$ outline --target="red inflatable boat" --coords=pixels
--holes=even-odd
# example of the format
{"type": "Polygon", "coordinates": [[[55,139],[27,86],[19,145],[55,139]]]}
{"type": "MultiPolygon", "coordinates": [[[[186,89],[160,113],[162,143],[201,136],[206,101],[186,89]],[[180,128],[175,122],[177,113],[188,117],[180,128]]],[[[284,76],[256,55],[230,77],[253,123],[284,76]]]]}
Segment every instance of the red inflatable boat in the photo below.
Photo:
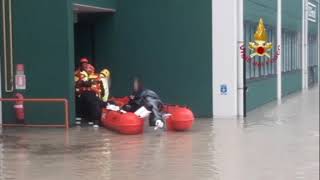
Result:
{"type": "Polygon", "coordinates": [[[110,98],[110,102],[111,101],[115,103],[119,106],[122,107],[127,104],[129,103],[130,99],[128,96],[124,96],[126,97],[118,98],[114,98],[116,97],[110,98]]]}
{"type": "MultiPolygon", "coordinates": [[[[139,134],[143,133],[144,127],[144,119],[140,118],[133,113],[127,112],[129,113],[123,113],[116,111],[112,111],[105,109],[103,109],[102,119],[101,120],[103,125],[107,128],[118,132],[122,134],[139,134]]],[[[171,114],[171,115],[166,121],[167,130],[178,131],[185,131],[191,129],[193,125],[195,119],[193,113],[189,108],[181,106],[175,105],[164,105],[164,112],[171,114]]],[[[126,97],[122,98],[111,98],[117,105],[122,106],[128,103],[129,99],[130,98],[126,97]]]]}
{"type": "Polygon", "coordinates": [[[189,108],[176,105],[165,105],[164,110],[166,112],[172,115],[167,119],[166,124],[168,130],[183,131],[185,131],[191,129],[193,125],[195,119],[193,114],[191,110],[189,108]]]}
{"type": "Polygon", "coordinates": [[[102,118],[101,120],[103,125],[107,128],[113,130],[122,134],[139,134],[143,133],[144,125],[144,119],[142,119],[137,116],[133,113],[130,112],[126,113],[122,113],[117,111],[113,111],[105,109],[104,108],[102,114],[102,118]]]}

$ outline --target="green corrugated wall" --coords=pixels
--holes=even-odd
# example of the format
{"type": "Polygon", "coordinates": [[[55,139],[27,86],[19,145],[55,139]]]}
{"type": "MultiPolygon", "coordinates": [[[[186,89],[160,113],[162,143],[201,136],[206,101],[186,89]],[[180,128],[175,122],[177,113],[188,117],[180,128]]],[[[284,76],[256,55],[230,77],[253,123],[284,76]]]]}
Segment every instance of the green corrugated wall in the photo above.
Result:
{"type": "MultiPolygon", "coordinates": [[[[73,59],[73,42],[72,20],[71,1],[61,0],[40,0],[42,1],[34,0],[22,1],[12,1],[13,21],[13,40],[14,64],[21,63],[25,65],[25,70],[27,78],[27,91],[21,91],[27,98],[67,98],[72,105],[74,100],[73,77],[74,63],[69,59],[73,59]]],[[[26,103],[26,120],[28,124],[64,124],[64,108],[62,103],[26,103]]],[[[10,103],[4,103],[3,123],[14,123],[12,108],[10,103]]],[[[3,91],[3,97],[13,97],[14,93],[7,93],[3,91]]],[[[74,116],[73,106],[71,106],[71,112],[70,117],[74,116]]],[[[1,44],[1,57],[3,57],[3,48],[1,44]]]]}
{"type": "Polygon", "coordinates": [[[302,86],[302,74],[301,70],[296,70],[298,71],[287,72],[289,73],[283,73],[282,76],[282,95],[285,96],[287,95],[301,90],[302,86]]]}
{"type": "MultiPolygon", "coordinates": [[[[247,94],[247,110],[249,111],[271,101],[276,99],[276,76],[268,76],[252,80],[248,80],[247,83],[249,90],[247,94]]],[[[276,8],[277,4],[276,0],[265,1],[263,0],[244,0],[244,16],[245,20],[258,23],[260,17],[264,19],[266,24],[272,26],[276,27],[276,8]]],[[[302,2],[299,0],[283,0],[282,27],[287,30],[300,32],[301,30],[302,9],[301,8],[302,2]]],[[[302,76],[301,71],[293,71],[286,73],[282,73],[282,90],[283,96],[301,90],[302,76]]],[[[314,33],[316,30],[316,26],[310,24],[309,31],[314,33]]]]}
{"type": "Polygon", "coordinates": [[[211,25],[211,0],[163,0],[159,1],[141,0],[123,0],[118,2],[117,7],[117,12],[113,15],[109,15],[101,18],[96,30],[96,52],[97,64],[99,67],[108,66],[112,72],[112,94],[116,96],[122,96],[130,94],[132,78],[137,75],[142,77],[146,86],[158,92],[164,101],[168,103],[187,105],[191,107],[198,116],[212,116],[212,79],[211,36],[212,32],[211,25]]]}
{"type": "Polygon", "coordinates": [[[248,83],[247,102],[246,106],[247,110],[248,111],[252,110],[264,104],[272,101],[276,99],[277,92],[276,89],[276,78],[274,77],[270,77],[268,78],[264,78],[247,82],[248,83]]]}

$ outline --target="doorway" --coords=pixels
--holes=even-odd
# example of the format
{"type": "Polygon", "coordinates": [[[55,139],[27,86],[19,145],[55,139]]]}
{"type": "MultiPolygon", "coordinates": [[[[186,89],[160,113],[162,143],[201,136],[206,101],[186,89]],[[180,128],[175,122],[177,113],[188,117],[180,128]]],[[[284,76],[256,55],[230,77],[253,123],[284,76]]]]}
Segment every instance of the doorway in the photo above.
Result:
{"type": "MultiPolygon", "coordinates": [[[[1,77],[2,74],[2,70],[1,72],[2,66],[1,68],[1,62],[0,64],[0,98],[2,98],[2,75],[1,77]]],[[[2,121],[2,101],[0,101],[0,126],[1,126],[3,122],[2,121]]],[[[2,57],[0,55],[0,62],[2,61],[2,57]]]]}
{"type": "Polygon", "coordinates": [[[317,34],[314,34],[310,33],[308,39],[308,86],[311,88],[318,83],[318,69],[319,71],[318,64],[318,48],[319,50],[318,43],[318,39],[317,34]]]}
{"type": "MultiPolygon", "coordinates": [[[[111,14],[115,11],[113,9],[101,8],[102,7],[91,6],[79,4],[73,4],[74,20],[74,24],[73,22],[74,30],[74,58],[75,72],[79,68],[80,64],[80,59],[85,58],[89,60],[89,64],[93,65],[96,69],[96,73],[99,67],[97,67],[96,52],[97,54],[96,47],[96,43],[97,38],[100,38],[103,34],[97,33],[97,29],[100,28],[99,24],[99,20],[105,17],[106,14],[111,14]]],[[[75,94],[76,121],[77,125],[81,119],[83,113],[79,106],[80,102],[79,95],[75,94]]]]}
{"type": "Polygon", "coordinates": [[[76,69],[79,65],[80,58],[87,57],[90,61],[89,63],[95,66],[96,64],[95,56],[96,52],[95,43],[95,39],[97,38],[96,31],[97,21],[100,16],[107,14],[111,14],[116,11],[113,9],[99,7],[80,4],[73,4],[74,20],[74,46],[75,60],[74,60],[76,69]]]}
{"type": "Polygon", "coordinates": [[[87,14],[78,14],[78,22],[74,24],[74,38],[75,64],[76,69],[79,65],[79,60],[84,57],[88,58],[90,60],[90,64],[94,65],[95,67],[95,25],[94,23],[95,15],[87,14]]]}

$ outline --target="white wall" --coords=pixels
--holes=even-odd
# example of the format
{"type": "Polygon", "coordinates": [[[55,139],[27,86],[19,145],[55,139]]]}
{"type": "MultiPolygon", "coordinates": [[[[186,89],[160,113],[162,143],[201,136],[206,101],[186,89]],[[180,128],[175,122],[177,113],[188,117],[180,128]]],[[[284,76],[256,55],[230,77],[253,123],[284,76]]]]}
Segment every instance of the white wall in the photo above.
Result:
{"type": "Polygon", "coordinates": [[[237,0],[212,0],[212,24],[213,30],[212,43],[213,74],[213,113],[214,117],[229,117],[238,115],[238,95],[237,91],[238,87],[237,82],[238,75],[237,77],[238,68],[237,70],[238,46],[238,5],[237,0]],[[224,83],[227,87],[227,91],[226,94],[221,94],[220,88],[224,83]]]}

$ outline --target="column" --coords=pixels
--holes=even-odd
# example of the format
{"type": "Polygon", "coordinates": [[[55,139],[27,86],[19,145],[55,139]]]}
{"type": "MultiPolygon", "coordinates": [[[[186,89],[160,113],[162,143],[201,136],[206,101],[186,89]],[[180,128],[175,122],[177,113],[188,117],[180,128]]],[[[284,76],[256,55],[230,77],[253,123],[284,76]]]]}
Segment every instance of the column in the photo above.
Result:
{"type": "Polygon", "coordinates": [[[281,59],[282,48],[281,44],[282,40],[282,0],[277,0],[277,47],[280,47],[280,54],[277,61],[277,96],[278,104],[281,104],[282,94],[282,57],[281,59]]]}
{"type": "Polygon", "coordinates": [[[213,113],[214,117],[233,117],[238,116],[238,60],[239,55],[238,52],[238,28],[239,30],[238,23],[238,10],[238,0],[212,0],[212,53],[213,97],[213,113]]]}

